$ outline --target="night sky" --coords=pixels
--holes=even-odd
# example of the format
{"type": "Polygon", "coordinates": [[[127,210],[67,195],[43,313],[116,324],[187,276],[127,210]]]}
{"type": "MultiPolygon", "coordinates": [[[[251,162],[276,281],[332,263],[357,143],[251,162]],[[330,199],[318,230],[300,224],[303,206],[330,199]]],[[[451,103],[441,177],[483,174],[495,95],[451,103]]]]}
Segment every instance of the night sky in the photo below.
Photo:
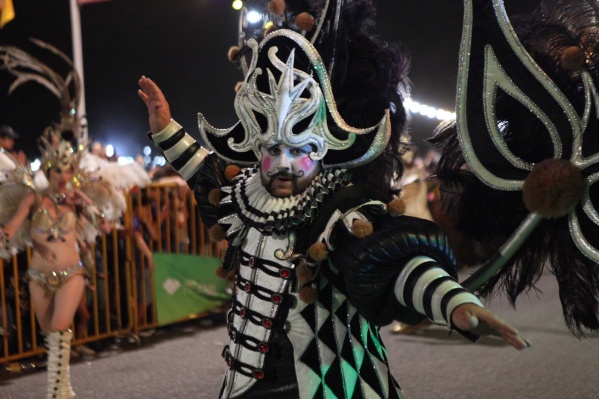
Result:
{"type": "MultiPolygon", "coordinates": [[[[238,12],[231,8],[232,0],[113,0],[81,6],[81,16],[86,106],[90,137],[114,145],[119,155],[136,156],[149,141],[145,136],[147,129],[147,110],[137,95],[137,80],[142,74],[151,77],[162,89],[170,103],[173,117],[197,138],[197,113],[202,112],[215,127],[228,128],[237,121],[233,108],[234,86],[242,77],[241,71],[226,59],[229,46],[237,44],[238,12]]],[[[454,108],[457,65],[463,8],[460,1],[432,0],[378,0],[377,34],[389,41],[402,41],[411,49],[413,58],[411,76],[414,100],[450,110],[454,108]]],[[[13,0],[17,18],[0,30],[0,44],[14,45],[32,53],[49,66],[64,71],[64,64],[28,42],[28,37],[34,37],[50,43],[72,57],[69,0],[13,0]]],[[[30,83],[7,98],[6,91],[13,78],[4,71],[0,71],[0,124],[10,124],[24,137],[17,143],[32,157],[38,156],[35,140],[47,126],[58,119],[59,102],[39,85],[30,83]]],[[[416,145],[424,148],[424,139],[430,136],[437,122],[415,115],[412,126],[412,136],[416,145]]],[[[529,12],[538,4],[538,0],[505,0],[508,14],[529,12]]]]}

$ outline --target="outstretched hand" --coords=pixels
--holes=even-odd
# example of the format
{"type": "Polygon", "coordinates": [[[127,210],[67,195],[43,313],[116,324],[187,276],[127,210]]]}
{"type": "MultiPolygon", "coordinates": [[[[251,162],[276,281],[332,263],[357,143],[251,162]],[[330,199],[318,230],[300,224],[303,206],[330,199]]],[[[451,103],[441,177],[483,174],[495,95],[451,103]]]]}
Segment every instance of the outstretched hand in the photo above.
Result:
{"type": "Polygon", "coordinates": [[[161,131],[167,126],[171,119],[171,115],[169,105],[164,95],[158,86],[150,79],[142,75],[138,83],[140,87],[137,93],[147,106],[149,115],[149,125],[152,133],[156,133],[161,131]]]}
{"type": "Polygon", "coordinates": [[[519,350],[527,348],[531,346],[530,342],[521,336],[517,330],[507,322],[500,318],[489,310],[471,303],[467,303],[459,306],[454,310],[451,316],[453,325],[462,330],[471,331],[479,335],[496,335],[515,348],[519,350]]]}

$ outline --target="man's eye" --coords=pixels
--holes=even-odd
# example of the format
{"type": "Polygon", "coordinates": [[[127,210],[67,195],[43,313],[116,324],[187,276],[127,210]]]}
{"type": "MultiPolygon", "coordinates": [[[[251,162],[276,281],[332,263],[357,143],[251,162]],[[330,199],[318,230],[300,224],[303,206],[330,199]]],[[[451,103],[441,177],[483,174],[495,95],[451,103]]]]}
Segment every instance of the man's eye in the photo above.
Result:
{"type": "Polygon", "coordinates": [[[271,148],[267,150],[270,155],[279,155],[280,153],[280,149],[276,148],[271,148]]]}

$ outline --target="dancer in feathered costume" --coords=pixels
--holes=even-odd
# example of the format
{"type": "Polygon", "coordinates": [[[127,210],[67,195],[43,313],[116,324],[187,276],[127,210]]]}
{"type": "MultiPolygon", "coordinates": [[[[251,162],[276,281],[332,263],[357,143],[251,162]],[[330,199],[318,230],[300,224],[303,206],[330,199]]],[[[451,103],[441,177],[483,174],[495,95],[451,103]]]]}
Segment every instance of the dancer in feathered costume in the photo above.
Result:
{"type": "Polygon", "coordinates": [[[432,141],[442,154],[437,173],[442,185],[442,201],[460,233],[479,242],[490,258],[481,269],[465,282],[465,286],[486,296],[505,291],[514,305],[518,296],[534,288],[545,267],[549,268],[557,280],[566,324],[574,335],[581,337],[599,333],[599,219],[597,207],[599,199],[598,182],[599,119],[599,2],[595,0],[563,0],[543,2],[533,15],[507,19],[502,0],[465,1],[466,18],[462,44],[458,96],[457,123],[441,126],[432,141]]]}
{"type": "Polygon", "coordinates": [[[237,93],[234,107],[241,122],[229,129],[215,129],[199,114],[201,138],[215,151],[211,154],[171,119],[169,105],[157,84],[142,76],[139,94],[149,110],[150,137],[192,187],[213,240],[227,239],[229,244],[221,276],[235,275],[236,290],[228,320],[229,344],[222,350],[227,366],[220,398],[306,398],[331,397],[396,398],[404,396],[388,368],[387,355],[377,327],[398,320],[421,320],[428,316],[437,323],[468,331],[480,323],[489,325],[515,348],[526,348],[527,342],[508,324],[498,318],[455,281],[455,263],[445,236],[432,222],[401,215],[403,202],[394,199],[391,181],[401,175],[400,140],[407,117],[402,103],[407,59],[399,50],[373,38],[367,31],[375,11],[370,1],[275,1],[250,3],[274,14],[273,29],[252,31],[242,19],[242,41],[229,56],[245,65],[246,76],[237,93]]]}
{"type": "MultiPolygon", "coordinates": [[[[38,142],[41,154],[41,173],[34,175],[29,167],[16,162],[8,153],[0,152],[0,256],[7,258],[31,245],[33,251],[27,273],[30,295],[41,330],[45,334],[48,357],[48,398],[71,398],[75,395],[70,384],[69,365],[71,342],[73,334],[70,328],[83,294],[85,272],[83,250],[87,243],[95,241],[97,234],[111,231],[111,221],[120,216],[126,207],[123,194],[108,181],[100,178],[98,170],[82,170],[80,164],[86,145],[85,132],[75,112],[78,102],[78,77],[74,71],[65,79],[29,54],[13,46],[0,46],[2,68],[17,77],[10,89],[11,93],[23,84],[32,81],[40,83],[58,97],[62,105],[59,124],[48,127],[38,142]]],[[[33,42],[63,59],[71,66],[70,60],[51,45],[38,41],[33,42]]]]}

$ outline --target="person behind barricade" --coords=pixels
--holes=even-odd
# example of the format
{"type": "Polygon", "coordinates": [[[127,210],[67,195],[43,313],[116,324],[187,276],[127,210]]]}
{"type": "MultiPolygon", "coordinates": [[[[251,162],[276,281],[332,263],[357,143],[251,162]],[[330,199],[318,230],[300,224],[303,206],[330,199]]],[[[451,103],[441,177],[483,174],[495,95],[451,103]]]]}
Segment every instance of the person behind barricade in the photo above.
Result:
{"type": "Polygon", "coordinates": [[[137,324],[142,327],[151,322],[150,312],[154,298],[152,283],[152,276],[155,266],[152,248],[158,245],[159,235],[159,231],[155,221],[157,217],[156,204],[151,195],[148,196],[149,188],[143,188],[136,190],[132,197],[132,203],[133,221],[130,233],[132,237],[134,246],[134,256],[136,268],[135,272],[137,296],[137,324]]]}
{"type": "MultiPolygon", "coordinates": [[[[189,229],[189,212],[186,200],[191,191],[185,180],[169,165],[162,168],[159,173],[154,174],[154,181],[162,185],[168,185],[161,210],[162,219],[170,224],[170,240],[173,252],[187,253],[190,244],[189,229]]],[[[167,230],[163,225],[162,231],[165,235],[167,230]]],[[[168,238],[164,235],[163,242],[168,238]]]]}
{"type": "MultiPolygon", "coordinates": [[[[16,256],[17,275],[13,274],[14,267],[13,258],[4,260],[4,273],[7,317],[14,321],[8,324],[5,333],[9,340],[9,348],[14,349],[13,343],[17,342],[15,335],[17,330],[14,326],[18,323],[14,319],[17,303],[20,304],[21,323],[25,347],[30,348],[32,344],[30,339],[31,333],[30,319],[28,316],[30,311],[27,288],[27,283],[18,277],[27,267],[27,253],[18,253],[16,256]],[[16,301],[18,295],[20,300],[16,301]]],[[[0,149],[8,153],[22,165],[27,165],[27,159],[24,152],[16,149],[16,141],[20,139],[20,135],[9,125],[0,125],[0,149]]]]}
{"type": "Polygon", "coordinates": [[[188,219],[189,221],[189,212],[186,200],[187,197],[190,192],[189,188],[186,184],[185,186],[177,187],[177,189],[172,191],[172,205],[173,210],[171,216],[171,222],[173,234],[173,241],[177,247],[177,251],[180,253],[187,253],[189,250],[190,241],[188,219]]]}
{"type": "Polygon", "coordinates": [[[14,131],[13,127],[6,125],[0,125],[0,148],[11,154],[17,161],[23,165],[27,164],[27,156],[22,150],[18,150],[15,148],[16,140],[20,139],[20,135],[14,131]]]}
{"type": "MultiPolygon", "coordinates": [[[[240,122],[230,129],[216,129],[200,114],[199,123],[203,141],[212,147],[213,153],[202,147],[172,118],[168,103],[159,87],[147,77],[140,78],[138,93],[149,112],[150,137],[193,188],[204,219],[210,226],[212,240],[227,239],[229,244],[220,276],[235,275],[236,290],[227,322],[229,341],[222,352],[227,368],[219,398],[289,398],[346,397],[351,392],[370,398],[404,398],[388,367],[388,358],[378,328],[395,320],[421,320],[426,317],[467,334],[479,324],[488,326],[518,350],[529,345],[512,326],[497,317],[455,281],[456,266],[445,235],[431,222],[402,215],[402,202],[392,196],[391,178],[401,174],[400,139],[406,120],[402,89],[407,85],[405,55],[366,33],[374,11],[371,1],[330,2],[321,10],[322,2],[268,2],[277,28],[248,41],[234,52],[248,69],[234,104],[240,122]]],[[[240,36],[250,40],[251,31],[240,36]]]]}

